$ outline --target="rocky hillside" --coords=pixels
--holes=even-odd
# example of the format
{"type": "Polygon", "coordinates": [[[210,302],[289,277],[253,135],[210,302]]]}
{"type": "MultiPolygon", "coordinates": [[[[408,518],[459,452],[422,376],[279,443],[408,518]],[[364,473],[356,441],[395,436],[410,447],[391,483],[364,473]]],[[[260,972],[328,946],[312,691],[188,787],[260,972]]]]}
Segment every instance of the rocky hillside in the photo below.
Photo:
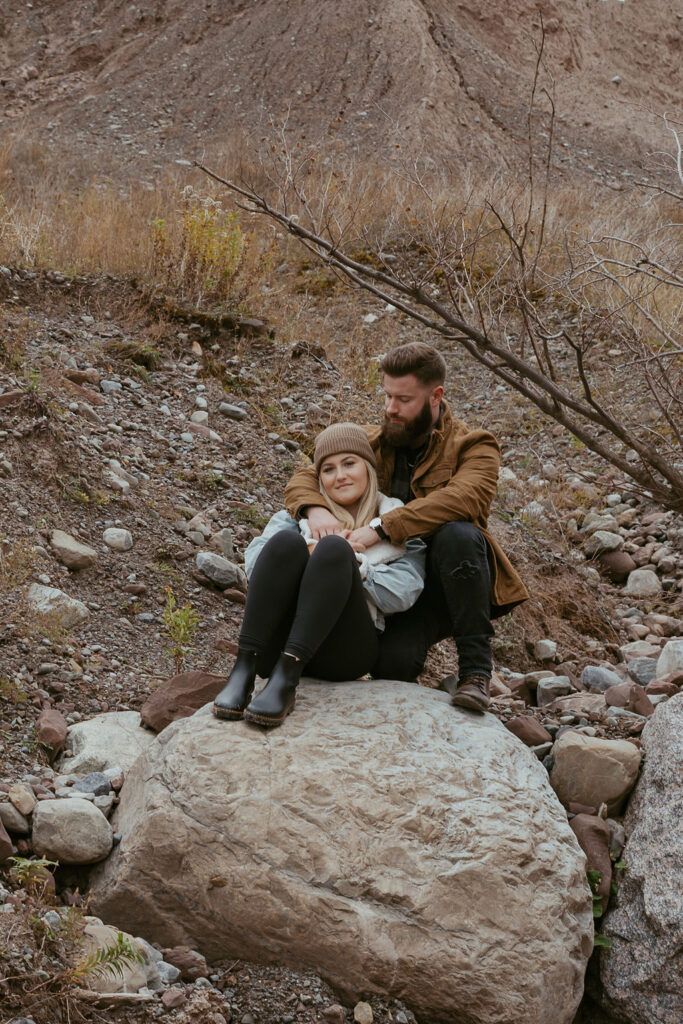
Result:
{"type": "MultiPolygon", "coordinates": [[[[69,739],[67,728],[102,714],[142,715],[154,729],[209,699],[229,666],[244,601],[243,548],[281,503],[285,481],[330,418],[375,419],[382,406],[373,359],[387,333],[397,341],[415,336],[416,327],[362,296],[327,289],[307,308],[310,336],[330,337],[327,346],[280,340],[277,327],[256,319],[193,317],[153,306],[133,285],[102,277],[69,279],[55,273],[2,268],[2,370],[0,375],[0,481],[4,498],[0,557],[0,799],[3,856],[45,854],[63,864],[57,878],[60,905],[79,901],[84,875],[70,867],[106,857],[120,829],[136,836],[135,824],[110,827],[119,789],[129,771],[115,742],[99,740],[105,787],[95,793],[87,765],[51,767],[50,759],[69,739]],[[86,844],[100,843],[94,853],[77,849],[79,830],[70,819],[85,791],[99,830],[86,823],[86,844]],[[180,669],[203,670],[176,686],[182,698],[172,706],[165,697],[164,682],[180,669]]],[[[601,901],[609,898],[610,852],[618,859],[625,839],[620,817],[641,765],[641,733],[658,705],[677,696],[682,681],[682,526],[672,513],[661,513],[616,474],[574,447],[558,428],[541,430],[505,389],[490,389],[472,368],[450,356],[449,399],[471,423],[485,423],[497,432],[504,448],[499,493],[492,509],[492,526],[529,585],[533,599],[497,627],[494,716],[542,763],[594,868],[601,871],[601,901]]],[[[211,967],[224,1020],[260,1009],[260,1021],[283,1021],[296,990],[303,1014],[295,1019],[344,1022],[346,1016],[316,975],[270,974],[250,965],[211,967]],[[312,1006],[301,997],[303,977],[321,1000],[312,1006]],[[224,992],[235,1006],[225,1017],[224,992]]],[[[184,1022],[209,997],[191,974],[173,984],[162,1005],[184,1022]]],[[[434,650],[421,683],[435,688],[456,669],[455,652],[447,641],[434,650]]],[[[377,1020],[411,1020],[402,1003],[392,1009],[374,990],[377,1020]]],[[[202,927],[183,925],[193,945],[202,945],[202,927]]],[[[9,913],[18,902],[9,889],[0,894],[9,913]]],[[[280,274],[316,275],[305,263],[280,274]]]]}
{"type": "MultiPolygon", "coordinates": [[[[15,138],[24,168],[88,179],[94,172],[152,179],[173,159],[192,159],[204,153],[229,152],[259,139],[268,121],[287,122],[288,133],[307,132],[333,154],[447,166],[465,178],[472,170],[503,173],[526,166],[527,119],[542,18],[545,29],[545,60],[555,85],[557,162],[560,168],[615,184],[644,169],[648,151],[662,148],[658,120],[682,93],[682,15],[656,0],[582,0],[568,5],[550,0],[500,0],[487,4],[413,0],[304,0],[293,5],[274,2],[175,2],[111,0],[79,4],[53,0],[0,8],[0,126],[4,137],[15,138]]],[[[535,124],[536,143],[542,143],[543,125],[535,124]]]]}
{"type": "MultiPolygon", "coordinates": [[[[599,235],[623,231],[648,247],[661,209],[622,192],[629,180],[667,175],[661,116],[681,93],[682,17],[656,0],[497,0],[487,5],[430,0],[162,2],[0,3],[0,1002],[0,1023],[54,1024],[58,1020],[190,1024],[490,1024],[643,1024],[677,1024],[682,994],[676,963],[683,923],[679,889],[683,656],[683,523],[503,384],[449,351],[447,396],[458,416],[499,436],[503,459],[490,525],[529,587],[531,601],[496,623],[492,714],[478,718],[449,704],[458,661],[451,641],[436,645],[417,687],[377,681],[341,685],[327,702],[325,685],[304,680],[295,712],[270,742],[242,722],[233,733],[205,710],[231,666],[245,600],[244,549],[282,503],[285,481],[310,452],[316,432],[333,420],[376,421],[383,409],[377,358],[395,343],[434,338],[390,304],[348,290],[271,226],[255,230],[191,187],[194,157],[238,173],[273,131],[351,169],[359,209],[378,219],[394,211],[367,198],[389,167],[428,169],[464,201],[476,183],[493,178],[523,187],[530,141],[537,152],[548,142],[550,98],[555,103],[555,195],[548,210],[548,248],[564,247],[558,208],[599,235]],[[214,215],[232,238],[229,288],[219,295],[191,285],[193,258],[215,278],[214,215]],[[199,246],[187,248],[198,210],[208,211],[199,246]],[[539,45],[544,49],[532,118],[529,111],[539,45]]],[[[636,414],[650,424],[647,394],[636,414]]]]}

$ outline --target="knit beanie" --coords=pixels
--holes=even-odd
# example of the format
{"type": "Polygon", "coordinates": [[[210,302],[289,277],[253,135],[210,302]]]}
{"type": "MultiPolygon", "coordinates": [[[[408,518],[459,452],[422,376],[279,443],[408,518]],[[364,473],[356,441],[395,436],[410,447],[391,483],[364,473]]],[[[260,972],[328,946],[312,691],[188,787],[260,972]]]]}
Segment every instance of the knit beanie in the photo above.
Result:
{"type": "Polygon", "coordinates": [[[317,474],[323,461],[330,456],[346,452],[355,454],[367,460],[376,469],[376,459],[364,429],[354,423],[338,423],[328,427],[319,434],[316,439],[314,453],[314,465],[317,474]]]}

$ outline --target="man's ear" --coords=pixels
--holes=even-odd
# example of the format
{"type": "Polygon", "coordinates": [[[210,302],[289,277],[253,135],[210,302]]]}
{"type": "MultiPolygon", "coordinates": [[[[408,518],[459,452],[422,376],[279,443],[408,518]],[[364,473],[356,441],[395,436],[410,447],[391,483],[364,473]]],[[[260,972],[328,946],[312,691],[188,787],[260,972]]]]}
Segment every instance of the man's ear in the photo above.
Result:
{"type": "Polygon", "coordinates": [[[440,404],[443,398],[444,394],[444,389],[443,385],[437,385],[432,391],[430,395],[430,403],[432,406],[440,404]]]}

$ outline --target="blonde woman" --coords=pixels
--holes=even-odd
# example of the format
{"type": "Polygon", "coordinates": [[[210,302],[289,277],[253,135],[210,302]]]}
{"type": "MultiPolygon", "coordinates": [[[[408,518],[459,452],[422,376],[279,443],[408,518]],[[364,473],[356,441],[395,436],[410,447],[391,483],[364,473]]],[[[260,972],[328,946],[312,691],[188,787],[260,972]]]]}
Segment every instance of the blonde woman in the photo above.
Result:
{"type": "Polygon", "coordinates": [[[251,542],[245,553],[245,568],[250,582],[236,660],[226,685],[214,701],[214,714],[222,719],[243,719],[264,727],[278,727],[294,707],[297,686],[303,673],[334,681],[360,678],[371,670],[378,653],[378,635],[384,628],[385,616],[410,608],[424,587],[425,544],[417,538],[401,548],[382,540],[366,550],[347,539],[353,529],[372,524],[372,520],[402,503],[378,492],[375,457],[364,429],[348,422],[330,426],[315,439],[314,463],[320,490],[347,531],[314,541],[306,519],[296,521],[283,510],[271,518],[262,535],[251,542]],[[257,674],[268,680],[262,690],[252,699],[257,674]]]}

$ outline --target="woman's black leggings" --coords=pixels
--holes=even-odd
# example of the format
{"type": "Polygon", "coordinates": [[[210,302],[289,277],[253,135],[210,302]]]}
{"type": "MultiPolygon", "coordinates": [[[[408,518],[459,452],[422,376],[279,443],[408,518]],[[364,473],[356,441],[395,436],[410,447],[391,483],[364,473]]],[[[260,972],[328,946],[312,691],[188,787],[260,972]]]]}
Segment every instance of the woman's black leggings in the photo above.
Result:
{"type": "Polygon", "coordinates": [[[369,672],[377,656],[377,634],[368,608],[354,551],[345,539],[338,536],[328,536],[321,539],[310,554],[304,538],[298,534],[282,530],[269,539],[257,559],[250,579],[243,623],[239,640],[240,649],[256,651],[257,655],[257,673],[264,678],[269,676],[280,653],[285,651],[303,660],[306,674],[333,681],[356,679],[369,672]]]}

